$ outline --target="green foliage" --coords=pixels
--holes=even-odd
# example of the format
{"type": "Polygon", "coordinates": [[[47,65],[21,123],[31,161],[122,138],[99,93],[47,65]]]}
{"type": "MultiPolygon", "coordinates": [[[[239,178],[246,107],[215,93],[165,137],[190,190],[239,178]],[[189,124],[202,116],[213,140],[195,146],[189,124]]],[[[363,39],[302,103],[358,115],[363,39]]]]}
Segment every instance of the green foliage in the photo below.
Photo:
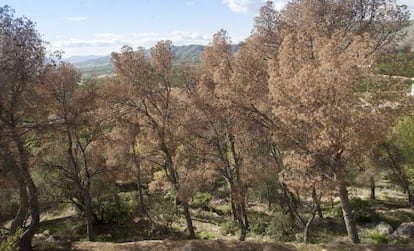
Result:
{"type": "Polygon", "coordinates": [[[116,223],[120,224],[124,223],[133,217],[135,211],[136,205],[131,197],[124,194],[124,196],[120,196],[118,189],[115,185],[111,184],[112,185],[107,185],[103,192],[93,201],[93,207],[99,220],[103,223],[116,223]]]}
{"type": "Polygon", "coordinates": [[[211,201],[212,197],[212,195],[208,193],[198,192],[193,196],[193,202],[192,200],[191,206],[194,208],[202,208],[207,207],[209,202],[211,201]]]}
{"type": "Polygon", "coordinates": [[[178,212],[174,193],[168,193],[170,192],[165,193],[159,190],[150,194],[148,204],[150,213],[153,220],[167,227],[171,227],[172,223],[176,221],[178,217],[178,212]]]}
{"type": "Polygon", "coordinates": [[[266,230],[269,225],[269,222],[271,222],[272,217],[266,214],[255,212],[250,212],[249,210],[248,218],[249,216],[250,230],[251,232],[259,235],[263,235],[266,234],[266,230]]]}
{"type": "Polygon", "coordinates": [[[298,242],[304,242],[304,236],[302,232],[299,232],[295,234],[295,241],[298,242]]]}
{"type": "Polygon", "coordinates": [[[272,216],[272,220],[270,221],[269,225],[266,229],[266,234],[270,236],[276,240],[277,241],[294,241],[296,238],[296,233],[301,232],[300,227],[298,223],[292,220],[292,219],[289,214],[282,211],[283,210],[278,210],[273,212],[272,216]]]}
{"type": "Polygon", "coordinates": [[[0,232],[0,251],[11,251],[18,250],[18,242],[20,237],[21,231],[22,230],[18,230],[14,235],[6,237],[4,237],[6,239],[2,239],[3,237],[1,236],[5,236],[5,233],[1,231],[0,232]]]}
{"type": "Polygon", "coordinates": [[[51,235],[55,236],[59,236],[62,240],[73,241],[77,241],[84,237],[86,233],[86,229],[83,217],[73,216],[71,217],[61,218],[53,220],[43,226],[41,226],[38,230],[39,233],[42,233],[47,230],[49,231],[51,235]]]}
{"type": "Polygon", "coordinates": [[[3,189],[0,193],[0,202],[1,200],[0,207],[0,224],[5,221],[9,220],[15,216],[19,208],[19,203],[17,197],[16,199],[17,194],[17,190],[11,189],[3,189]]]}
{"type": "Polygon", "coordinates": [[[205,231],[201,231],[201,232],[196,233],[197,239],[212,240],[217,239],[217,237],[215,233],[205,231]]]}
{"type": "Polygon", "coordinates": [[[222,205],[216,206],[215,209],[218,213],[220,215],[231,215],[232,212],[230,211],[232,210],[230,205],[228,204],[224,204],[222,205]]]}
{"type": "Polygon", "coordinates": [[[249,192],[252,197],[267,201],[267,202],[269,206],[273,204],[280,203],[284,203],[284,197],[280,189],[280,185],[278,181],[278,180],[273,177],[269,177],[268,179],[262,182],[256,182],[252,188],[249,192]]]}
{"type": "Polygon", "coordinates": [[[414,150],[414,116],[411,115],[404,118],[399,122],[395,130],[395,137],[396,135],[395,141],[401,150],[404,161],[406,173],[412,185],[414,181],[414,155],[412,154],[414,150]]]}
{"type": "Polygon", "coordinates": [[[392,52],[388,52],[382,55],[380,59],[380,63],[376,67],[376,71],[381,74],[390,75],[394,75],[410,77],[414,77],[414,54],[408,46],[405,50],[396,51],[392,52]]]}
{"type": "Polygon", "coordinates": [[[221,234],[226,235],[235,235],[237,231],[239,228],[238,224],[232,220],[228,220],[226,221],[221,223],[220,226],[220,230],[221,234]]]}
{"type": "MultiPolygon", "coordinates": [[[[350,200],[353,216],[356,222],[360,224],[364,224],[376,221],[378,218],[378,216],[375,211],[372,207],[371,205],[371,201],[367,200],[364,200],[358,197],[355,197],[350,200]]],[[[334,213],[334,218],[343,221],[343,213],[341,207],[338,207],[334,213]]]]}
{"type": "Polygon", "coordinates": [[[364,79],[360,84],[355,87],[355,91],[358,92],[367,92],[372,89],[376,87],[377,83],[372,81],[368,79],[364,79]]]}
{"type": "Polygon", "coordinates": [[[375,211],[371,206],[371,202],[366,200],[364,200],[358,197],[353,197],[350,202],[353,214],[354,217],[357,223],[368,223],[374,221],[377,217],[375,211]]]}
{"type": "Polygon", "coordinates": [[[380,232],[376,230],[373,231],[369,233],[369,237],[371,240],[373,244],[388,244],[389,240],[386,234],[380,232]]]}

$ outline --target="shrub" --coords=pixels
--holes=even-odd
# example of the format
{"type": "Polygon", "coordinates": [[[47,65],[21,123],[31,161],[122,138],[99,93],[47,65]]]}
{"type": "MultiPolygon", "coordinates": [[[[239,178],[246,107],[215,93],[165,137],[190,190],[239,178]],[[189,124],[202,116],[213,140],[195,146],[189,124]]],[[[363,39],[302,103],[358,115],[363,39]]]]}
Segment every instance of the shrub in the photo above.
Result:
{"type": "Polygon", "coordinates": [[[211,201],[212,197],[212,195],[208,193],[197,192],[193,197],[193,202],[192,200],[191,206],[194,208],[203,208],[207,207],[209,202],[211,201]]]}
{"type": "Polygon", "coordinates": [[[286,213],[280,210],[273,212],[272,216],[272,220],[271,220],[269,225],[266,229],[266,234],[272,237],[278,241],[294,241],[296,237],[296,233],[301,232],[300,227],[296,221],[293,221],[289,214],[286,213]]]}
{"type": "Polygon", "coordinates": [[[151,214],[151,218],[158,223],[162,224],[168,228],[171,227],[172,223],[176,221],[178,217],[178,209],[176,203],[175,194],[171,192],[166,194],[161,191],[156,191],[151,193],[148,199],[148,204],[149,208],[148,212],[151,214]]]}
{"type": "Polygon", "coordinates": [[[378,231],[374,231],[369,234],[369,237],[373,243],[374,244],[388,244],[389,241],[387,235],[378,231]]]}
{"type": "Polygon", "coordinates": [[[217,237],[215,233],[205,231],[201,231],[196,234],[198,240],[199,239],[208,240],[212,240],[217,239],[217,237]]]}
{"type": "Polygon", "coordinates": [[[220,224],[220,231],[222,235],[227,235],[232,234],[230,235],[235,235],[238,229],[238,227],[237,223],[232,220],[228,220],[220,224]]]}
{"type": "MultiPolygon", "coordinates": [[[[371,206],[371,202],[366,200],[364,200],[358,197],[355,197],[350,200],[350,204],[352,209],[353,216],[356,222],[360,224],[362,224],[369,223],[374,221],[378,218],[376,213],[374,209],[371,206]]],[[[334,217],[337,219],[343,220],[343,215],[341,207],[338,207],[334,217]]]]}
{"type": "Polygon", "coordinates": [[[128,219],[132,218],[132,215],[134,211],[126,201],[122,200],[118,193],[110,193],[112,194],[107,194],[99,199],[95,207],[96,208],[97,216],[102,223],[125,223],[128,219]]]}
{"type": "Polygon", "coordinates": [[[253,233],[260,235],[262,235],[266,233],[266,229],[269,225],[269,221],[270,223],[271,219],[272,218],[265,214],[262,214],[254,212],[249,212],[249,215],[250,231],[253,233]]]}
{"type": "Polygon", "coordinates": [[[125,223],[127,220],[132,218],[135,211],[135,204],[131,203],[131,199],[126,196],[121,197],[119,190],[114,184],[106,185],[101,184],[99,181],[95,182],[96,188],[101,188],[99,192],[95,191],[96,196],[93,201],[93,206],[96,215],[99,221],[103,223],[125,223]]]}
{"type": "Polygon", "coordinates": [[[353,214],[355,219],[357,223],[368,223],[374,221],[376,217],[375,210],[371,208],[371,206],[370,201],[364,200],[360,199],[362,198],[354,197],[356,198],[352,198],[350,202],[352,209],[353,214]]]}
{"type": "Polygon", "coordinates": [[[18,231],[12,236],[8,236],[6,237],[5,233],[1,232],[0,233],[0,251],[9,251],[18,250],[18,243],[21,232],[22,231],[18,231]]]}

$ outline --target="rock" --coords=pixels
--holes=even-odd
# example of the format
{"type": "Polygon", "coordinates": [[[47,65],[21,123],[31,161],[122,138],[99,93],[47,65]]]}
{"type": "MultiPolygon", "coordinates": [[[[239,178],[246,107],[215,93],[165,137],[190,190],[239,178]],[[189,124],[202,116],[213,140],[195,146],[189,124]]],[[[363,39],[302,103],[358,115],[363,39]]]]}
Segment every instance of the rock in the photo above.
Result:
{"type": "Polygon", "coordinates": [[[54,236],[52,235],[47,238],[46,239],[47,242],[58,242],[58,239],[54,236]]]}
{"type": "Polygon", "coordinates": [[[393,231],[394,231],[392,226],[386,222],[382,221],[376,226],[377,231],[383,234],[385,234],[389,235],[393,233],[393,231]]]}
{"type": "Polygon", "coordinates": [[[407,239],[414,238],[414,222],[409,222],[407,223],[403,223],[394,231],[393,235],[398,238],[403,239],[407,239]]]}
{"type": "Polygon", "coordinates": [[[45,230],[44,232],[39,234],[35,234],[35,238],[42,240],[44,240],[50,237],[51,235],[50,230],[45,230]]]}

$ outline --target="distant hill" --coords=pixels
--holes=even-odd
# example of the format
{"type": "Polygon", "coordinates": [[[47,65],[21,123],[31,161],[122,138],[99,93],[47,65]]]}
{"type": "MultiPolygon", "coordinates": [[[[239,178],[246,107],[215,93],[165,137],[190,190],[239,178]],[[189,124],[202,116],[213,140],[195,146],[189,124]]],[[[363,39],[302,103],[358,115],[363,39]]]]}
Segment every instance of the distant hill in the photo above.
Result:
{"type": "Polygon", "coordinates": [[[202,51],[204,50],[205,46],[201,45],[187,45],[183,46],[173,46],[172,50],[176,57],[178,61],[192,61],[199,62],[199,57],[202,51]]]}
{"type": "MultiPolygon", "coordinates": [[[[81,69],[86,68],[94,67],[111,64],[110,61],[110,55],[102,56],[91,55],[89,56],[73,56],[66,59],[69,62],[81,69]]],[[[202,51],[204,50],[205,46],[201,45],[184,45],[182,46],[173,46],[172,50],[176,57],[178,61],[188,61],[190,60],[199,61],[199,57],[202,51]]],[[[150,51],[148,50],[145,52],[150,56],[150,51]]]]}
{"type": "MultiPolygon", "coordinates": [[[[102,76],[114,73],[113,67],[110,61],[111,59],[110,55],[102,56],[91,55],[89,56],[73,56],[65,60],[73,64],[80,70],[84,77],[95,76],[102,76]]],[[[185,62],[190,61],[194,62],[198,62],[201,60],[199,58],[202,51],[204,50],[205,46],[201,45],[184,45],[182,46],[173,46],[172,50],[175,55],[178,62],[185,62]]],[[[150,56],[150,51],[148,50],[145,52],[150,56]]]]}
{"type": "Polygon", "coordinates": [[[64,59],[67,61],[73,64],[77,64],[83,62],[98,59],[104,56],[94,55],[89,55],[87,56],[72,56],[68,58],[64,59]]]}
{"type": "MultiPolygon", "coordinates": [[[[92,75],[96,75],[109,74],[113,71],[113,67],[110,61],[111,59],[110,55],[102,56],[90,55],[88,56],[73,56],[66,59],[69,62],[75,65],[83,74],[92,75]]],[[[200,60],[200,55],[206,46],[202,45],[198,45],[192,44],[194,45],[173,46],[172,50],[175,55],[178,62],[187,62],[189,61],[198,63],[200,60]]],[[[238,45],[232,45],[232,51],[236,52],[238,48],[238,45]]],[[[146,54],[150,55],[150,51],[146,50],[146,54]]]]}

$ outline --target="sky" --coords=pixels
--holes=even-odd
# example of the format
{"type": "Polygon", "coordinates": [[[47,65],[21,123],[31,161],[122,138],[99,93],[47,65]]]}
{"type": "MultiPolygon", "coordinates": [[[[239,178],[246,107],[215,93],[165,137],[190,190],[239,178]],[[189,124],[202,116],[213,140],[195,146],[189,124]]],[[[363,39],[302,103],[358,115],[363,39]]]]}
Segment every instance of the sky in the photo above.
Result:
{"type": "MultiPolygon", "coordinates": [[[[16,11],[15,17],[24,16],[36,23],[36,27],[43,39],[49,43],[47,47],[49,51],[60,50],[64,51],[64,57],[94,55],[107,55],[114,51],[120,51],[123,45],[128,45],[134,48],[141,46],[149,48],[161,40],[171,40],[174,45],[201,44],[205,45],[211,42],[213,34],[224,28],[229,34],[233,43],[237,43],[247,38],[253,28],[254,17],[258,15],[259,8],[264,4],[265,0],[0,0],[0,6],[8,5],[16,11]]],[[[397,4],[406,4],[414,16],[414,0],[397,0],[397,4]]],[[[287,0],[274,0],[274,6],[278,9],[282,9],[287,0]]]]}

